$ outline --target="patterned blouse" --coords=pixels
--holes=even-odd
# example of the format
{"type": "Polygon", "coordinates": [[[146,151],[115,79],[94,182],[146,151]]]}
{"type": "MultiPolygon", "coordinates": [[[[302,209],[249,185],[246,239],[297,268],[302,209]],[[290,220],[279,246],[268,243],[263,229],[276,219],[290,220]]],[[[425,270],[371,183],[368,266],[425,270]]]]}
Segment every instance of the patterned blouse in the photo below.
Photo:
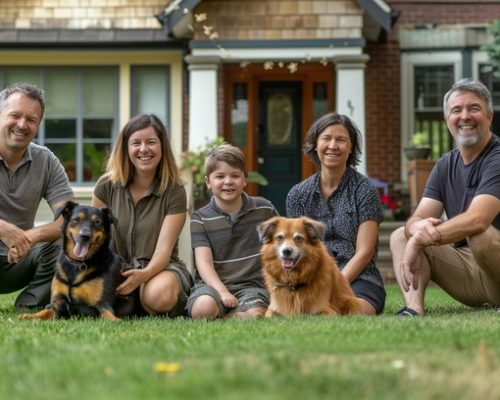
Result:
{"type": "MultiPolygon", "coordinates": [[[[325,243],[329,252],[333,255],[342,270],[355,253],[358,228],[364,221],[373,220],[379,223],[383,220],[383,215],[380,201],[377,191],[369,179],[352,168],[347,168],[336,191],[335,190],[326,201],[321,193],[320,182],[320,171],[291,188],[287,196],[286,205],[286,211],[287,217],[295,218],[301,216],[306,216],[326,224],[325,243]]],[[[358,278],[369,281],[383,288],[383,282],[379,271],[376,266],[376,260],[378,253],[378,244],[375,254],[358,278]]]]}

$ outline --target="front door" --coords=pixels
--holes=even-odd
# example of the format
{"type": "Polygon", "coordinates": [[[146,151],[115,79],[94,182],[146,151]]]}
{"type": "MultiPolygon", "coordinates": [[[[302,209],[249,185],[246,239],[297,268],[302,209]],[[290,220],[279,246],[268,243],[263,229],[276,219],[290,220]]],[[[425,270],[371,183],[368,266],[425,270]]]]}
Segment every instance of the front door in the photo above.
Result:
{"type": "Polygon", "coordinates": [[[257,160],[259,172],[267,178],[269,185],[260,187],[260,195],[265,197],[273,203],[281,215],[285,215],[285,204],[286,196],[290,188],[301,180],[301,122],[302,116],[301,111],[302,83],[293,81],[267,81],[259,83],[259,102],[258,123],[259,131],[257,160]]]}

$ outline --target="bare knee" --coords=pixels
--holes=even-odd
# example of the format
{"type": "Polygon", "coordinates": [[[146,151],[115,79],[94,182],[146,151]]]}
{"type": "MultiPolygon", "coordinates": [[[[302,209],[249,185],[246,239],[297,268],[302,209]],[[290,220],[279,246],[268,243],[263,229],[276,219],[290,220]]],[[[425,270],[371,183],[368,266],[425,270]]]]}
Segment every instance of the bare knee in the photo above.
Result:
{"type": "Polygon", "coordinates": [[[166,314],[174,308],[178,301],[181,289],[176,277],[172,272],[164,271],[154,277],[145,284],[141,292],[141,301],[143,306],[147,312],[154,315],[159,314],[166,314]]]}
{"type": "Polygon", "coordinates": [[[219,309],[217,304],[215,300],[210,296],[206,295],[203,295],[196,299],[192,306],[191,313],[191,318],[201,318],[214,319],[218,317],[219,313],[219,309]]]}
{"type": "Polygon", "coordinates": [[[398,249],[402,248],[406,245],[407,239],[405,233],[405,229],[404,227],[400,227],[391,233],[390,238],[390,246],[391,252],[397,251],[398,249]]]}
{"type": "Polygon", "coordinates": [[[376,310],[374,306],[366,300],[362,298],[358,298],[360,301],[359,314],[366,315],[376,315],[376,310]]]}

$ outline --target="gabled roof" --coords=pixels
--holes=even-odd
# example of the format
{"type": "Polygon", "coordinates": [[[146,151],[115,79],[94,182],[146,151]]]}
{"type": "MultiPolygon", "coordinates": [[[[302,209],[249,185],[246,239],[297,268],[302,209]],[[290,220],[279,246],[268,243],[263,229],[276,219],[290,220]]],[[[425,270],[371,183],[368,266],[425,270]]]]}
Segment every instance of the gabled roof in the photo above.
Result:
{"type": "MultiPolygon", "coordinates": [[[[167,35],[171,35],[174,29],[202,0],[171,0],[166,7],[157,17],[162,23],[166,31],[167,35]]],[[[399,15],[399,12],[394,11],[384,0],[356,0],[357,2],[379,26],[387,32],[391,30],[396,19],[399,15]]]]}
{"type": "Polygon", "coordinates": [[[399,15],[399,12],[393,11],[389,5],[385,1],[381,0],[357,0],[357,2],[387,33],[391,30],[394,23],[396,19],[399,15]]]}

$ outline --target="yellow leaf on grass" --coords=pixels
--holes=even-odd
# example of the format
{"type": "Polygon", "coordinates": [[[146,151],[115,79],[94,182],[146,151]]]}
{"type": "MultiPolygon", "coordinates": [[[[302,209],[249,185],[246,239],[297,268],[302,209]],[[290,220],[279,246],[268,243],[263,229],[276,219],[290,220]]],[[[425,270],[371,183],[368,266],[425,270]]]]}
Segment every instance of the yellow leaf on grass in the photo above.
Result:
{"type": "Polygon", "coordinates": [[[179,371],[181,367],[180,363],[173,363],[157,362],[154,366],[154,368],[155,372],[160,373],[175,373],[179,371]]]}

